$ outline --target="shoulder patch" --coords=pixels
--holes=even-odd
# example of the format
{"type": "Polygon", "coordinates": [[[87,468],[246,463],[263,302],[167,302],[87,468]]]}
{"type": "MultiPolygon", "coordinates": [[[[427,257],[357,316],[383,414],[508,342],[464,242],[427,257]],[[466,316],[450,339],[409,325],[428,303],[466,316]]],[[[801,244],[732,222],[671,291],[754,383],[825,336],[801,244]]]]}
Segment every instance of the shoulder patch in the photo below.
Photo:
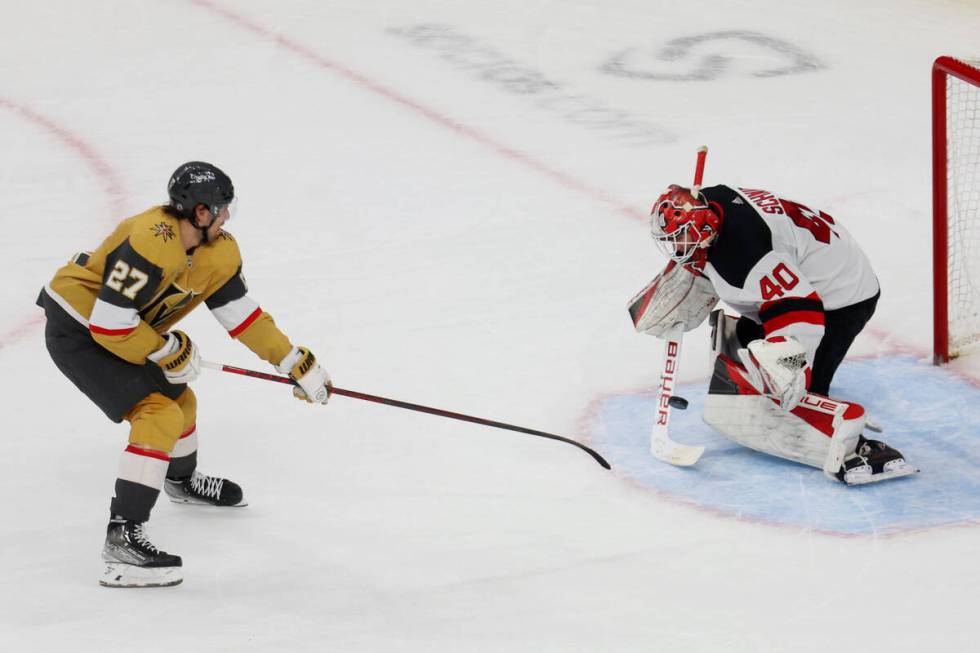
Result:
{"type": "Polygon", "coordinates": [[[157,237],[162,238],[164,242],[174,239],[176,236],[174,228],[168,223],[164,221],[161,221],[154,224],[150,227],[151,232],[157,237]]]}
{"type": "Polygon", "coordinates": [[[186,264],[186,257],[179,236],[179,230],[174,219],[167,215],[158,207],[131,218],[128,227],[128,239],[133,249],[154,264],[164,269],[179,270],[186,264]]]}

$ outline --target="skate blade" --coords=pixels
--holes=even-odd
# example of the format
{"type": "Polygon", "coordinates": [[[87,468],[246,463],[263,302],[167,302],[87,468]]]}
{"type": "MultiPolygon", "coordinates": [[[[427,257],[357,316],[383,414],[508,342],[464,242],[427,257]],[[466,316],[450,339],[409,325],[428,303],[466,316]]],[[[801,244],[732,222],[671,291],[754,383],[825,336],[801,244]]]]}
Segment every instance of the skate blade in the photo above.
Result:
{"type": "Polygon", "coordinates": [[[105,568],[99,580],[99,584],[104,587],[134,588],[163,587],[175,586],[181,583],[183,579],[181,567],[164,567],[148,568],[130,564],[114,562],[104,562],[105,568]]]}
{"type": "Polygon", "coordinates": [[[244,498],[239,503],[225,506],[218,505],[201,500],[188,497],[171,495],[167,494],[171,502],[179,504],[191,505],[208,506],[219,508],[232,508],[249,506],[247,502],[244,498]]]}
{"type": "Polygon", "coordinates": [[[878,474],[870,474],[862,473],[850,475],[845,474],[844,483],[849,486],[855,486],[869,484],[911,475],[921,471],[917,468],[902,461],[900,463],[892,465],[888,470],[878,474]]]}

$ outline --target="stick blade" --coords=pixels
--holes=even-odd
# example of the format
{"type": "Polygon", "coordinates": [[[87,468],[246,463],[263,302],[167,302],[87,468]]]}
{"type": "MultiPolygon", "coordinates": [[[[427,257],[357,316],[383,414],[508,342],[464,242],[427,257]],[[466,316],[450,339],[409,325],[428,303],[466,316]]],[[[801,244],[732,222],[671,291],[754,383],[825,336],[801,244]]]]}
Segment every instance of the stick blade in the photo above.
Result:
{"type": "Polygon", "coordinates": [[[651,441],[650,453],[657,459],[675,466],[685,467],[692,466],[697,463],[705,450],[705,446],[695,445],[687,445],[672,441],[665,442],[659,441],[651,441]]]}

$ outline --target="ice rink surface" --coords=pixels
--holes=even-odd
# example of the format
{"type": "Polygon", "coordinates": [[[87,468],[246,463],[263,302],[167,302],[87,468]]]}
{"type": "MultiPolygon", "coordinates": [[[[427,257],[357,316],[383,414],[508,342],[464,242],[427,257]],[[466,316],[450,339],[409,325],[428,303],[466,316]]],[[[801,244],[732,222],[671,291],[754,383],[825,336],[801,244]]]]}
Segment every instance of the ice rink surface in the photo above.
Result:
{"type": "MultiPolygon", "coordinates": [[[[0,642],[5,651],[827,651],[969,651],[980,634],[980,511],[977,485],[980,358],[965,358],[942,370],[931,369],[929,68],[937,55],[978,56],[979,4],[962,0],[669,2],[636,0],[341,2],[7,2],[0,23],[0,191],[3,201],[0,372],[7,423],[0,487],[0,642]],[[922,475],[853,492],[829,483],[815,470],[764,459],[713,436],[701,465],[684,476],[643,453],[661,344],[632,330],[624,303],[664,266],[648,235],[645,212],[668,182],[689,182],[697,145],[710,145],[705,182],[764,187],[826,211],[846,224],[868,253],[884,288],[878,311],[841,373],[840,395],[869,405],[922,475]],[[96,584],[107,509],[127,428],[112,424],[59,374],[44,350],[37,290],[73,252],[95,247],[118,220],[165,200],[165,180],[178,163],[209,160],[231,174],[241,203],[230,229],[242,246],[251,293],[295,342],[313,348],[340,386],[541,429],[589,442],[611,458],[612,473],[561,443],[337,397],[324,409],[299,404],[280,386],[208,371],[197,383],[201,470],[239,480],[251,505],[225,513],[158,502],[149,530],[156,545],[185,557],[184,585],[164,590],[105,590],[96,584]]],[[[268,370],[202,310],[181,323],[208,359],[268,370]]],[[[687,335],[681,381],[696,395],[707,379],[707,327],[687,335]]],[[[710,437],[696,419],[697,400],[677,424],[693,429],[677,439],[710,437]]]]}

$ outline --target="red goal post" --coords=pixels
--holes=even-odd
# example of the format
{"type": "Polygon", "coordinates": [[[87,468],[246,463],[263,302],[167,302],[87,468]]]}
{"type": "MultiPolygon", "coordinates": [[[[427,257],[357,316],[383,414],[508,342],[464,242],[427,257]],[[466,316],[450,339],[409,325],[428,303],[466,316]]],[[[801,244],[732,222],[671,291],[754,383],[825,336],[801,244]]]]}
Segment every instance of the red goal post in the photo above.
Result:
{"type": "Polygon", "coordinates": [[[933,185],[934,337],[934,364],[942,364],[955,357],[967,346],[980,341],[980,63],[944,56],[935,59],[932,71],[933,185]]]}

